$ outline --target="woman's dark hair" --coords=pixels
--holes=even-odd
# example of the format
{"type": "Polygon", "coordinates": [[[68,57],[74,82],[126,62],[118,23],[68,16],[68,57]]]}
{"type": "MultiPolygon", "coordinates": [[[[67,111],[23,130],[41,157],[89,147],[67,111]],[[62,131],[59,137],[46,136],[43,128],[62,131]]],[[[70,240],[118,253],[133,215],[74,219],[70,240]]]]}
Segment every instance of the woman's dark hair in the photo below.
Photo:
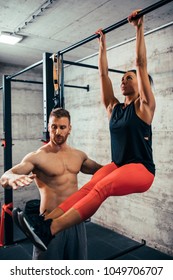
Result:
{"type": "MultiPolygon", "coordinates": [[[[154,83],[152,78],[148,73],[148,76],[150,84],[151,85],[155,84],[154,83]]],[[[134,69],[130,69],[132,70],[128,70],[127,72],[131,72],[135,73],[136,76],[136,70],[134,69]]]]}
{"type": "Polygon", "coordinates": [[[70,115],[68,111],[62,108],[55,108],[57,109],[53,109],[50,114],[49,118],[53,116],[57,118],[67,117],[69,120],[70,123],[71,119],[70,115]]]}

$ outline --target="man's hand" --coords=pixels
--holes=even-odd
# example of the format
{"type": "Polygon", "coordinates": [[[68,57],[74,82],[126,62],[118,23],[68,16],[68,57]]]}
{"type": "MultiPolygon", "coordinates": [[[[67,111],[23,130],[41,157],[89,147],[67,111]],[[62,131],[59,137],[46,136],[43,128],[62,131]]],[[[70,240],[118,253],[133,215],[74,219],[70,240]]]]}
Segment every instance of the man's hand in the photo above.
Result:
{"type": "Polygon", "coordinates": [[[36,176],[35,174],[27,175],[10,174],[7,176],[5,176],[5,175],[1,177],[0,182],[3,188],[6,188],[8,186],[12,187],[13,189],[17,189],[21,187],[27,186],[31,184],[36,176]]]}

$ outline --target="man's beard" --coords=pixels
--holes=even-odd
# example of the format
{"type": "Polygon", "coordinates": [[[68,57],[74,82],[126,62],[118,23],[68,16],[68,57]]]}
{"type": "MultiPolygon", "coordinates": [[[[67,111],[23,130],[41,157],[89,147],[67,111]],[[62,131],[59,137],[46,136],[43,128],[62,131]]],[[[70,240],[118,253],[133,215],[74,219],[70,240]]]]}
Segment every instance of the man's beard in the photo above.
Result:
{"type": "Polygon", "coordinates": [[[66,141],[68,134],[67,136],[63,137],[65,136],[55,136],[53,140],[54,144],[59,145],[61,145],[66,142],[66,141]]]}

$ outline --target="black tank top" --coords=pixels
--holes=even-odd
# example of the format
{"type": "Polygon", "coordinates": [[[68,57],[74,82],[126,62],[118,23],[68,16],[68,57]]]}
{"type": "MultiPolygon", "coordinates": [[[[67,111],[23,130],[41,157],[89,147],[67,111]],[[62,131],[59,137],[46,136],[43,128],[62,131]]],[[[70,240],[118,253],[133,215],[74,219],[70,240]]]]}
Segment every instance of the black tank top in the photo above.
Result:
{"type": "Polygon", "coordinates": [[[146,123],[138,117],[135,111],[134,102],[133,102],[123,109],[124,104],[118,103],[114,108],[111,116],[110,123],[111,147],[112,161],[119,166],[130,163],[142,163],[151,173],[155,175],[155,166],[153,161],[152,148],[152,133],[151,126],[146,123]]]}

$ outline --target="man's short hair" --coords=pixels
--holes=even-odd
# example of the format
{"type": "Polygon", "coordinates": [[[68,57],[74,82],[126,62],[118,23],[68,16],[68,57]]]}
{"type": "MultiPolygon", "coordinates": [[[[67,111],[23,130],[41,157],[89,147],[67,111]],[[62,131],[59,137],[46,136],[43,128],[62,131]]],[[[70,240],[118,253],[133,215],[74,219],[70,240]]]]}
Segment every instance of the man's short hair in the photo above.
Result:
{"type": "Polygon", "coordinates": [[[70,113],[66,110],[62,108],[55,108],[57,109],[53,109],[50,114],[49,118],[53,116],[57,118],[67,117],[69,120],[70,123],[71,121],[70,113]]]}

